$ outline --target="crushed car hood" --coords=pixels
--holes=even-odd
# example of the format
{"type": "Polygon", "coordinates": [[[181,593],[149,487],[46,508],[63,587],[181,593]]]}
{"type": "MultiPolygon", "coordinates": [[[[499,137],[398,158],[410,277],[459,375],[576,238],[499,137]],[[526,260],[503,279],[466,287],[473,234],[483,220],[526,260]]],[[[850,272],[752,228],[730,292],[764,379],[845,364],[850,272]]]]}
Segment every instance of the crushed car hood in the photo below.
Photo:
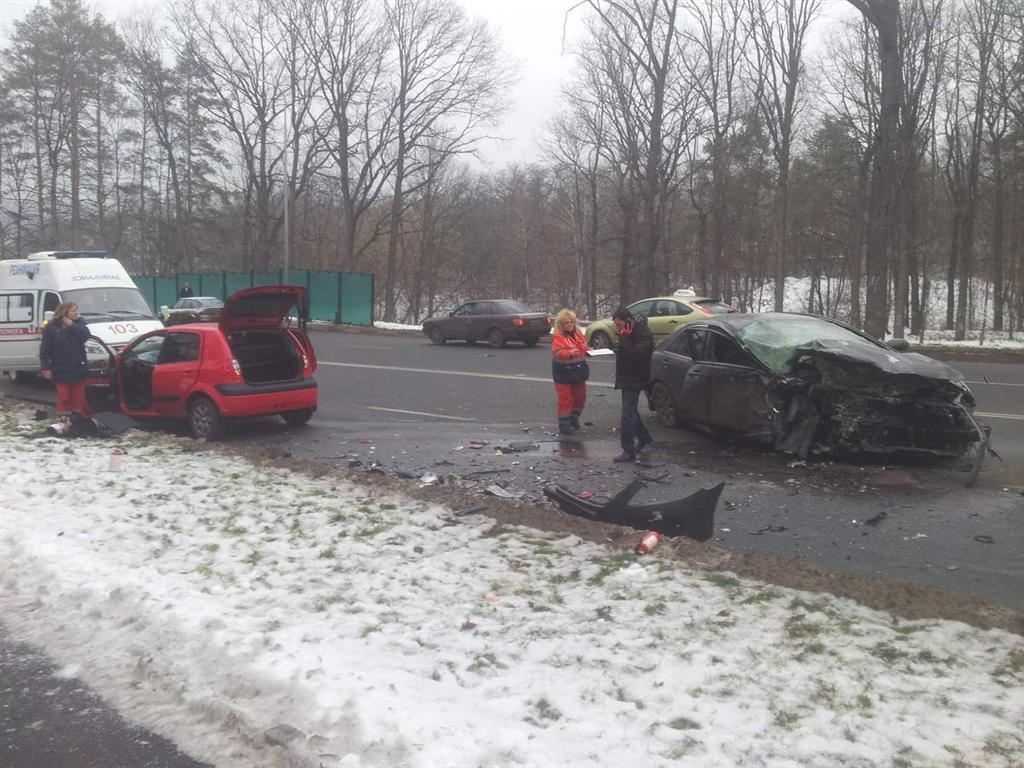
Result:
{"type": "Polygon", "coordinates": [[[958,384],[963,382],[964,376],[953,368],[941,362],[917,353],[889,351],[883,348],[857,344],[847,344],[825,340],[807,343],[796,348],[797,355],[804,354],[827,357],[859,365],[869,365],[886,374],[901,375],[911,375],[951,382],[958,384]]]}

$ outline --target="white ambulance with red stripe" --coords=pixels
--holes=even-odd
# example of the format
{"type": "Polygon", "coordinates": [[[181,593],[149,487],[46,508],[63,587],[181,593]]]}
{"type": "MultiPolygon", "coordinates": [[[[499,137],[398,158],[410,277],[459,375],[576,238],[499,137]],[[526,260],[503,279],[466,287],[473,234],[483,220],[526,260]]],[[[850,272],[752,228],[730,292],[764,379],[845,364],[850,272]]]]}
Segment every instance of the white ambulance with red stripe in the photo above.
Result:
{"type": "MultiPolygon", "coordinates": [[[[44,325],[60,303],[69,301],[77,304],[82,318],[93,334],[117,352],[137,336],[163,326],[120,262],[103,252],[69,251],[48,251],[30,254],[26,258],[0,261],[0,370],[20,378],[39,371],[39,347],[44,325]]],[[[87,348],[90,358],[105,356],[100,346],[92,342],[87,348]]]]}

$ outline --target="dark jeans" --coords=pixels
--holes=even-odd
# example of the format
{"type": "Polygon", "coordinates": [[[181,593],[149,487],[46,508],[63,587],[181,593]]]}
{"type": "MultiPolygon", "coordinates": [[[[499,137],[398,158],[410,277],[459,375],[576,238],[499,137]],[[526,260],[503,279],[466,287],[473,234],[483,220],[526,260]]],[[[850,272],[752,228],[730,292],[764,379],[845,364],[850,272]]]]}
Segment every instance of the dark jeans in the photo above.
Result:
{"type": "Polygon", "coordinates": [[[641,390],[630,390],[622,389],[621,394],[622,409],[621,414],[620,441],[623,451],[629,453],[635,453],[637,449],[637,442],[646,443],[652,442],[652,438],[640,416],[638,407],[641,390]]]}

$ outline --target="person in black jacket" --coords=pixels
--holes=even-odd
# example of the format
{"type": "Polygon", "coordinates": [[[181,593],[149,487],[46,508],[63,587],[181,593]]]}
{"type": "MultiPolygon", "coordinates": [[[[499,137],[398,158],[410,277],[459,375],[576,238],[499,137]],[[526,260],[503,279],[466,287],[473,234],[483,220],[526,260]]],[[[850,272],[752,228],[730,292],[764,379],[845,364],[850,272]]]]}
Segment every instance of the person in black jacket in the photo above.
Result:
{"type": "Polygon", "coordinates": [[[191,298],[194,294],[189,282],[185,281],[178,293],[178,298],[191,298]]]}
{"type": "Polygon", "coordinates": [[[653,440],[641,418],[638,409],[640,394],[648,388],[652,355],[654,347],[653,338],[645,318],[634,316],[626,307],[619,307],[612,316],[619,337],[616,355],[615,388],[621,390],[622,405],[620,438],[622,453],[614,458],[615,463],[634,461],[638,453],[653,440]]]}
{"type": "Polygon", "coordinates": [[[57,393],[56,409],[58,416],[68,415],[74,412],[85,416],[92,415],[85,395],[85,383],[87,376],[87,358],[85,346],[90,334],[88,327],[80,317],[77,304],[69,301],[59,305],[43,332],[40,350],[41,376],[54,382],[57,393]]]}

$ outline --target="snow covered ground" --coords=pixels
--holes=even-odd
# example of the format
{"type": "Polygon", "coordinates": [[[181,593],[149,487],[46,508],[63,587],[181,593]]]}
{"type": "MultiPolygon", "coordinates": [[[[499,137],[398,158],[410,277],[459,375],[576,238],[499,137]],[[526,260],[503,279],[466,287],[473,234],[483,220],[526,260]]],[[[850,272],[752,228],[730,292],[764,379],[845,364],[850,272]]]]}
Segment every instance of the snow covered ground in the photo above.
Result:
{"type": "Polygon", "coordinates": [[[903,621],[845,600],[739,579],[727,573],[701,574],[653,555],[640,556],[521,527],[500,527],[484,516],[455,516],[452,510],[339,480],[257,465],[170,436],[134,433],[108,441],[28,437],[39,426],[11,405],[0,414],[0,535],[4,620],[15,635],[41,645],[72,675],[79,675],[127,715],[168,736],[195,757],[222,767],[361,766],[1012,766],[1024,761],[1024,642],[1020,636],[944,621],[903,621]],[[110,471],[113,446],[126,450],[121,471],[110,471]]]}

